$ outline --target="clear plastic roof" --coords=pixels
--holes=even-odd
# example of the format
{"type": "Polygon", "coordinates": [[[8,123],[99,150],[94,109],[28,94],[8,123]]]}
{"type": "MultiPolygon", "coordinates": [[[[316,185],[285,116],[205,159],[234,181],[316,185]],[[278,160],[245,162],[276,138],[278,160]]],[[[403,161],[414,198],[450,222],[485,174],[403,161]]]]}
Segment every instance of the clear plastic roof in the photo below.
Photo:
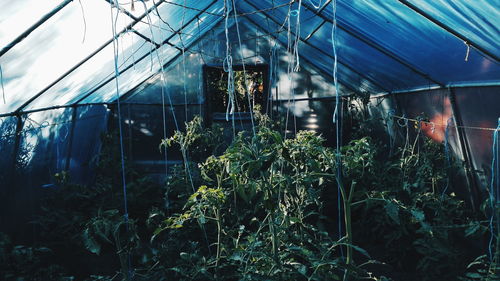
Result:
{"type": "MultiPolygon", "coordinates": [[[[218,23],[224,20],[225,0],[151,0],[147,1],[113,0],[36,0],[14,1],[0,0],[0,61],[2,80],[0,115],[85,103],[106,103],[116,100],[114,55],[112,25],[116,24],[120,94],[126,94],[178,56],[218,23]]],[[[236,13],[248,20],[259,30],[286,46],[291,35],[300,30],[299,54],[306,60],[326,73],[332,73],[333,61],[331,37],[334,19],[333,8],[337,4],[336,14],[339,81],[352,89],[371,93],[409,91],[413,89],[465,85],[500,85],[500,0],[455,1],[435,0],[369,0],[235,0],[236,13]],[[300,24],[300,29],[296,25],[298,16],[300,24]]]]}

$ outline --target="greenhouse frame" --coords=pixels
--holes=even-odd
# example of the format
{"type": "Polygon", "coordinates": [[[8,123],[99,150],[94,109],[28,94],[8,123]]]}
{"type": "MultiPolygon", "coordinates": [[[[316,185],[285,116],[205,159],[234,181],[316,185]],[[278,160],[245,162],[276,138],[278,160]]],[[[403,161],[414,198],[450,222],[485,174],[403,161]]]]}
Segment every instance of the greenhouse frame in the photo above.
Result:
{"type": "Polygon", "coordinates": [[[500,138],[500,0],[33,0],[0,2],[0,280],[467,280],[500,280],[500,138]]]}

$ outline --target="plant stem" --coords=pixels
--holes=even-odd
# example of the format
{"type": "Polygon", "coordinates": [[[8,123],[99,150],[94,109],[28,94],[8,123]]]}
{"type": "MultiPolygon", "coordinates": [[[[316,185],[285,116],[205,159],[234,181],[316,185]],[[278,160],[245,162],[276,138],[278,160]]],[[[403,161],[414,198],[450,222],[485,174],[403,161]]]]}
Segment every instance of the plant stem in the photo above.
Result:
{"type": "Polygon", "coordinates": [[[114,234],[115,244],[117,249],[117,253],[120,261],[121,269],[122,273],[124,277],[123,279],[129,281],[130,277],[128,265],[128,256],[126,252],[122,247],[120,241],[119,229],[116,229],[114,234]]]}
{"type": "MultiPolygon", "coordinates": [[[[351,216],[351,202],[354,188],[356,183],[352,182],[349,196],[347,196],[344,186],[340,183],[340,189],[343,201],[344,211],[344,216],[346,232],[346,246],[347,250],[346,259],[346,265],[351,265],[352,261],[353,250],[351,246],[352,244],[352,228],[351,221],[352,223],[351,216]]],[[[346,275],[348,278],[348,271],[346,275]]]]}
{"type": "Polygon", "coordinates": [[[221,234],[222,230],[220,218],[220,211],[215,209],[214,208],[215,215],[216,213],[217,229],[217,244],[216,261],[216,265],[217,267],[220,259],[220,252],[221,234]]]}
{"type": "MultiPolygon", "coordinates": [[[[279,264],[278,249],[277,242],[277,238],[276,231],[274,225],[274,217],[272,213],[270,213],[270,218],[268,222],[269,223],[269,227],[271,231],[272,235],[272,246],[273,256],[275,260],[276,263],[279,264]]],[[[273,210],[269,211],[272,212],[272,211],[273,210]]]]}

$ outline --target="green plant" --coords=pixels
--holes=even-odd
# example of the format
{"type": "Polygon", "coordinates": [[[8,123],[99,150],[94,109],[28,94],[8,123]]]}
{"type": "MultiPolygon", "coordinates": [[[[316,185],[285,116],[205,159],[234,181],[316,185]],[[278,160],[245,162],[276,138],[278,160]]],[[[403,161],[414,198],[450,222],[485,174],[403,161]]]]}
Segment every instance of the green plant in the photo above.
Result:
{"type": "Polygon", "coordinates": [[[86,249],[95,254],[99,255],[103,244],[106,243],[113,245],[119,258],[121,270],[121,274],[124,279],[130,280],[130,274],[131,270],[129,260],[132,251],[138,248],[140,239],[137,234],[134,221],[125,219],[120,214],[118,210],[111,210],[103,211],[99,210],[97,216],[90,219],[85,225],[82,235],[83,242],[86,249]]]}
{"type": "Polygon", "coordinates": [[[100,155],[95,159],[95,181],[87,185],[71,183],[70,175],[65,172],[58,173],[54,177],[56,188],[47,191],[47,195],[42,199],[39,214],[32,223],[36,225],[38,232],[37,243],[51,249],[54,253],[48,261],[61,266],[65,272],[70,272],[78,279],[102,280],[128,276],[128,256],[131,255],[131,263],[140,268],[141,260],[147,259],[150,255],[151,250],[144,241],[148,241],[152,231],[147,230],[146,221],[150,208],[154,206],[158,207],[163,204],[162,195],[164,191],[161,185],[139,174],[130,164],[126,161],[127,192],[129,215],[132,218],[127,225],[119,211],[123,208],[123,196],[122,192],[120,158],[117,143],[117,138],[112,134],[102,135],[103,144],[100,155]]]}
{"type": "MultiPolygon", "coordinates": [[[[255,132],[240,132],[230,145],[224,144],[223,131],[218,127],[206,128],[199,117],[187,123],[185,132],[176,132],[171,138],[162,141],[162,146],[177,146],[183,153],[184,165],[169,169],[165,189],[143,177],[126,161],[127,186],[130,220],[125,221],[119,210],[123,207],[119,152],[113,135],[104,136],[101,156],[96,160],[97,170],[95,183],[87,186],[70,183],[69,175],[63,172],[54,176],[58,186],[42,201],[41,214],[34,222],[39,231],[38,243],[34,245],[16,245],[5,235],[0,235],[0,277],[6,280],[118,280],[325,280],[391,280],[386,275],[396,280],[498,280],[498,245],[494,245],[492,260],[478,247],[488,230],[487,215],[499,210],[486,201],[482,206],[482,213],[473,213],[455,192],[451,175],[457,165],[446,163],[443,146],[425,138],[417,131],[416,138],[401,148],[389,151],[374,137],[364,137],[352,140],[341,149],[342,170],[340,182],[335,151],[323,145],[323,139],[311,132],[300,132],[293,138],[286,139],[270,127],[276,125],[266,116],[256,112],[257,126],[255,132]],[[329,210],[336,208],[339,182],[345,237],[336,240],[336,217],[329,210]]],[[[353,117],[361,129],[369,127],[353,117]]],[[[364,108],[352,116],[365,116],[364,108]]]]}
{"type": "MultiPolygon", "coordinates": [[[[365,251],[351,244],[348,236],[340,241],[334,241],[323,225],[329,223],[323,212],[322,196],[335,180],[334,152],[323,146],[323,140],[310,132],[299,132],[294,139],[284,139],[279,133],[264,126],[259,126],[254,136],[242,131],[222,155],[209,157],[198,166],[202,185],[187,199],[183,209],[173,216],[166,216],[155,210],[150,218],[160,224],[153,238],[161,252],[168,251],[179,259],[173,260],[163,256],[164,266],[156,269],[169,273],[178,280],[344,280],[346,269],[350,278],[369,277],[368,273],[349,259],[342,258],[339,252],[340,247],[345,246],[367,256],[365,251]],[[188,240],[169,248],[180,237],[188,240]]],[[[176,140],[189,139],[185,136],[176,140]]]]}
{"type": "Polygon", "coordinates": [[[446,167],[443,146],[417,135],[417,140],[409,147],[405,147],[388,157],[382,154],[386,152],[370,142],[360,146],[360,140],[354,141],[344,148],[346,156],[350,150],[364,152],[362,166],[356,166],[356,162],[344,162],[348,171],[352,167],[353,174],[346,173],[346,181],[350,182],[362,179],[356,186],[355,200],[352,204],[354,209],[355,233],[356,241],[374,255],[376,259],[384,261],[393,267],[393,272],[406,272],[410,275],[403,278],[419,280],[453,280],[465,273],[468,259],[475,255],[475,243],[487,229],[486,222],[481,215],[472,213],[454,193],[444,194],[442,190],[449,184],[449,173],[452,169],[446,167]]]}
{"type": "Polygon", "coordinates": [[[13,245],[10,238],[5,233],[0,233],[0,279],[7,281],[29,280],[40,281],[46,280],[67,281],[74,280],[74,277],[68,275],[64,268],[61,265],[52,263],[54,256],[54,251],[46,247],[33,247],[22,245],[13,245]]]}

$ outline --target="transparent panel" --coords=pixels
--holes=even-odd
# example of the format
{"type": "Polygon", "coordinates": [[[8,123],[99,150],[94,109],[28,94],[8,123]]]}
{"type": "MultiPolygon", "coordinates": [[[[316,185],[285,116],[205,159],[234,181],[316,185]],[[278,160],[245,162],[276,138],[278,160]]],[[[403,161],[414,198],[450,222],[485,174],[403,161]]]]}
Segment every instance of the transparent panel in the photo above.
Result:
{"type": "MultiPolygon", "coordinates": [[[[449,92],[446,88],[445,90],[436,90],[402,94],[398,94],[397,97],[399,108],[404,113],[406,118],[416,119],[421,118],[429,123],[424,123],[420,124],[424,134],[435,141],[440,143],[444,142],[446,136],[445,132],[448,125],[453,126],[454,123],[449,119],[453,117],[453,113],[449,97],[449,92]],[[448,123],[449,120],[452,123],[448,123]]],[[[455,133],[455,127],[449,127],[449,132],[455,133]]],[[[447,140],[454,143],[453,144],[456,148],[456,140],[447,140]]],[[[413,123],[410,127],[414,127],[413,123]]]]}
{"type": "MultiPolygon", "coordinates": [[[[0,58],[3,72],[6,103],[0,103],[0,112],[8,112],[16,109],[96,49],[112,37],[111,25],[110,6],[107,2],[100,0],[82,1],[83,9],[92,16],[86,16],[86,26],[83,25],[81,8],[78,1],[74,1],[37,29],[28,37],[0,58]]],[[[118,31],[131,20],[130,18],[122,14],[118,20],[118,31]]]]}
{"type": "MultiPolygon", "coordinates": [[[[140,164],[147,165],[151,165],[155,164],[160,165],[159,171],[165,172],[164,167],[160,164],[164,164],[165,156],[158,148],[163,138],[164,127],[163,126],[163,110],[161,105],[138,105],[128,104],[123,106],[122,111],[122,125],[124,129],[124,138],[126,146],[129,148],[127,157],[131,160],[140,164]]],[[[203,114],[202,108],[198,105],[192,105],[188,106],[180,105],[174,107],[174,111],[169,107],[165,107],[166,127],[167,137],[171,137],[176,130],[184,130],[185,122],[191,120],[194,116],[203,114]],[[178,127],[174,124],[173,113],[175,113],[178,127]]],[[[178,148],[174,147],[170,147],[167,151],[167,161],[177,161],[182,160],[182,156],[178,148]]],[[[118,120],[115,107],[114,113],[112,117],[111,130],[117,130],[118,120]]]]}
{"type": "Polygon", "coordinates": [[[36,22],[51,11],[64,0],[55,1],[53,0],[26,0],[24,1],[0,1],[0,26],[9,28],[4,28],[0,29],[0,49],[12,41],[36,22]]]}
{"type": "Polygon", "coordinates": [[[171,99],[172,104],[199,104],[203,102],[203,95],[201,90],[203,83],[201,70],[199,63],[199,55],[193,54],[185,54],[183,59],[181,54],[174,64],[165,71],[166,82],[163,83],[160,75],[156,73],[155,77],[148,80],[135,90],[125,101],[133,103],[147,103],[162,104],[162,89],[165,104],[169,104],[171,99]],[[170,94],[170,100],[167,98],[170,94]]]}
{"type": "MultiPolygon", "coordinates": [[[[148,58],[136,63],[135,67],[126,71],[120,75],[119,84],[120,88],[119,92],[121,96],[137,86],[159,70],[158,56],[163,64],[168,64],[174,58],[181,54],[178,50],[168,44],[164,44],[159,50],[152,53],[153,64],[151,68],[151,60],[148,58]]],[[[222,12],[223,8],[223,3],[217,3],[209,7],[206,14],[200,15],[199,20],[192,21],[185,29],[189,33],[196,33],[196,36],[190,36],[184,35],[182,43],[187,47],[191,45],[196,39],[200,38],[216,24],[222,18],[214,15],[222,12]]],[[[185,52],[185,63],[175,72],[172,72],[166,75],[167,79],[165,84],[169,90],[165,92],[166,103],[169,104],[168,94],[175,105],[180,93],[184,92],[184,86],[179,83],[185,80],[177,79],[180,72],[182,70],[181,76],[184,77],[184,67],[199,66],[199,59],[190,52],[185,52]],[[175,92],[171,89],[171,85],[177,85],[175,92]],[[177,73],[172,77],[172,73],[177,73]],[[182,90],[178,92],[180,86],[182,90]]],[[[116,86],[113,80],[81,102],[83,103],[108,102],[116,100],[116,86]]],[[[189,97],[187,103],[198,103],[199,95],[199,91],[198,87],[188,87],[187,93],[189,97]]],[[[186,80],[193,81],[199,81],[199,76],[194,70],[186,69],[186,80]]],[[[179,36],[176,36],[171,43],[180,45],[179,36]]],[[[158,88],[161,93],[161,87],[158,88]]]]}
{"type": "Polygon", "coordinates": [[[285,126],[286,122],[281,124],[280,131],[285,132],[290,136],[301,130],[313,131],[322,136],[325,140],[325,144],[329,146],[335,145],[335,127],[332,122],[332,118],[335,106],[335,101],[297,101],[295,102],[284,102],[279,106],[277,116],[285,119],[288,115],[288,125],[286,129],[285,126]]]}
{"type": "Polygon", "coordinates": [[[0,155],[3,155],[0,159],[0,222],[1,228],[3,232],[7,231],[15,221],[15,216],[12,216],[10,202],[12,190],[16,176],[14,172],[14,159],[16,136],[17,117],[2,117],[0,120],[0,155]]]}
{"type": "Polygon", "coordinates": [[[39,200],[47,190],[57,187],[54,183],[54,174],[64,169],[68,148],[69,132],[71,116],[71,110],[60,109],[33,113],[23,117],[24,128],[19,135],[19,144],[16,161],[11,163],[11,167],[15,165],[15,169],[8,169],[12,177],[11,181],[7,185],[6,195],[0,198],[3,214],[10,214],[0,219],[3,223],[1,230],[11,232],[18,239],[24,239],[31,236],[34,230],[33,225],[27,223],[34,220],[39,208],[39,200]]]}
{"type": "MultiPolygon", "coordinates": [[[[338,33],[337,38],[337,43],[338,59],[340,63],[345,64],[382,85],[389,90],[411,88],[420,85],[428,85],[429,81],[409,69],[395,60],[383,54],[377,50],[358,39],[337,28],[338,33]]],[[[332,28],[332,24],[326,23],[307,41],[322,51],[325,56],[333,54],[331,36],[332,28]]]]}
{"type": "Polygon", "coordinates": [[[107,124],[109,112],[105,106],[101,105],[90,105],[88,106],[81,106],[77,107],[77,111],[76,122],[74,126],[73,141],[71,149],[71,153],[69,169],[71,180],[78,183],[89,183],[93,179],[94,171],[94,164],[95,156],[99,154],[101,143],[101,136],[107,129],[107,124]]]}
{"type": "Polygon", "coordinates": [[[134,66],[120,74],[118,82],[119,86],[117,94],[115,78],[98,89],[88,97],[81,101],[81,103],[92,103],[109,102],[126,93],[144,81],[149,77],[155,74],[160,69],[160,65],[158,62],[158,56],[163,64],[174,58],[179,52],[175,48],[165,45],[157,51],[159,53],[154,52],[149,56],[145,57],[141,60],[136,62],[134,66]]]}
{"type": "MultiPolygon", "coordinates": [[[[48,106],[63,105],[69,104],[75,102],[89,93],[102,83],[115,75],[114,64],[113,44],[109,44],[108,46],[55,85],[29,105],[26,109],[30,109],[43,108],[48,106]]],[[[153,50],[153,46],[132,33],[127,33],[119,37],[118,44],[118,48],[120,51],[118,55],[118,62],[120,71],[136,63],[141,58],[146,56],[145,60],[151,62],[149,55],[153,50]]]]}
{"type": "Polygon", "coordinates": [[[31,182],[30,186],[45,188],[52,187],[54,184],[53,178],[54,174],[63,171],[67,160],[68,148],[71,131],[71,123],[72,109],[57,109],[32,113],[25,116],[23,130],[21,136],[20,148],[18,156],[19,166],[21,171],[30,173],[31,182]]]}
{"type": "MultiPolygon", "coordinates": [[[[366,76],[362,76],[344,65],[338,62],[337,74],[338,78],[337,78],[340,83],[349,85],[355,88],[358,92],[363,92],[375,93],[380,92],[385,90],[374,84],[371,79],[369,80],[366,76]]],[[[334,75],[332,69],[333,69],[334,59],[329,56],[325,56],[316,49],[309,45],[303,44],[299,46],[303,53],[309,54],[301,59],[309,61],[314,65],[315,65],[322,70],[325,75],[331,73],[330,76],[334,75]]]]}
{"type": "MultiPolygon", "coordinates": [[[[468,47],[460,40],[399,2],[390,3],[382,0],[366,1],[348,1],[340,0],[337,12],[338,19],[340,26],[364,37],[399,57],[436,80],[444,84],[456,82],[478,81],[482,82],[497,81],[500,76],[500,65],[480,55],[475,49],[471,48],[467,57],[468,47]]],[[[358,44],[354,45],[363,56],[368,57],[373,61],[387,60],[381,53],[373,58],[370,54],[375,51],[365,52],[366,48],[358,48],[358,44]]],[[[332,6],[330,3],[322,12],[328,19],[332,19],[332,6]]],[[[419,81],[410,80],[414,87],[427,85],[427,83],[421,84],[414,84],[419,81]]],[[[325,32],[324,36],[317,39],[328,39],[330,32],[325,32]]],[[[400,80],[399,84],[406,82],[406,78],[400,80]]],[[[392,72],[399,73],[395,68],[392,72]]],[[[433,3],[442,1],[430,1],[433,3]]]]}
{"type": "MultiPolygon", "coordinates": [[[[12,176],[12,172],[14,167],[14,161],[13,157],[15,150],[15,141],[17,122],[17,117],[0,117],[0,155],[3,155],[0,158],[0,182],[5,183],[9,182],[12,176]]],[[[0,189],[0,194],[5,191],[3,185],[0,189]]],[[[0,198],[4,198],[1,195],[0,198]]]]}
{"type": "Polygon", "coordinates": [[[193,21],[183,29],[182,29],[181,33],[173,37],[169,42],[180,48],[188,48],[194,40],[199,38],[208,31],[212,29],[217,22],[223,20],[223,17],[215,15],[223,14],[224,7],[223,2],[219,1],[209,7],[206,12],[200,15],[197,19],[193,21]]]}
{"type": "MultiPolygon", "coordinates": [[[[160,44],[170,37],[197,15],[199,11],[207,7],[210,3],[210,1],[201,2],[192,0],[188,1],[177,0],[173,2],[168,2],[160,5],[133,27],[137,31],[146,36],[153,39],[158,44],[160,44]],[[187,2],[185,6],[183,3],[187,2]],[[195,7],[194,9],[190,7],[195,7]]],[[[137,5],[142,5],[139,1],[137,5]]],[[[183,35],[186,31],[182,31],[183,35]]]]}
{"type": "MultiPolygon", "coordinates": [[[[333,57],[329,55],[326,55],[311,44],[303,42],[299,43],[299,54],[307,54],[306,56],[302,56],[300,59],[310,63],[322,70],[324,75],[331,75],[328,73],[332,73],[333,65],[333,57]]],[[[371,80],[368,80],[341,64],[338,64],[338,78],[341,83],[348,84],[361,91],[376,92],[384,90],[373,84],[371,80]]],[[[260,14],[250,14],[245,16],[254,24],[268,33],[270,33],[277,38],[278,44],[282,48],[286,48],[288,41],[286,32],[277,32],[281,29],[278,25],[270,21],[266,21],[265,17],[260,14]]],[[[283,58],[280,58],[280,64],[287,65],[289,60],[286,54],[282,54],[283,58]]],[[[248,5],[242,5],[239,7],[244,8],[246,13],[249,8],[248,5]]],[[[328,39],[324,38],[322,39],[326,41],[328,39]]],[[[323,42],[324,46],[327,44],[323,42]]],[[[315,36],[319,36],[316,33],[315,36]]]]}

